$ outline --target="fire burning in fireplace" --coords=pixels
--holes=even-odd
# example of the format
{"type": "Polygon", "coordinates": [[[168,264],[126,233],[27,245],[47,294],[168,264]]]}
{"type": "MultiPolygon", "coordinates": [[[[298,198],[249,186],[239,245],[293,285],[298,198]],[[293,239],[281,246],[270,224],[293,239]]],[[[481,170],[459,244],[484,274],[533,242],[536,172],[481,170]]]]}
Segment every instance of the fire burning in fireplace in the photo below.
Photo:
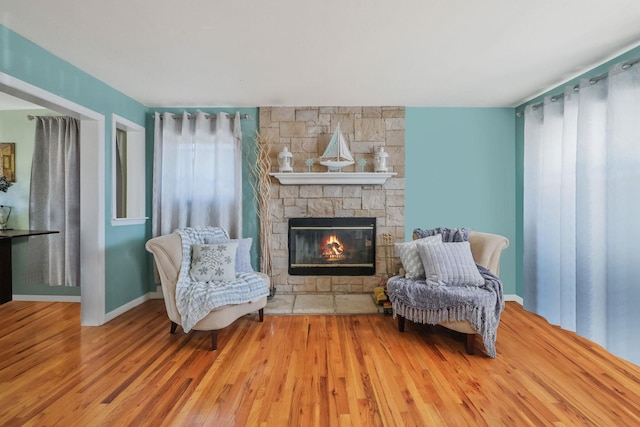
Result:
{"type": "Polygon", "coordinates": [[[329,218],[319,217],[317,218],[290,218],[288,247],[289,251],[289,263],[288,274],[293,275],[315,275],[348,276],[375,275],[375,252],[376,218],[354,217],[335,217],[329,218]]]}
{"type": "Polygon", "coordinates": [[[345,259],[345,255],[344,253],[345,249],[343,244],[341,243],[336,235],[329,235],[325,240],[321,248],[323,258],[327,261],[332,262],[336,262],[341,261],[345,259]]]}

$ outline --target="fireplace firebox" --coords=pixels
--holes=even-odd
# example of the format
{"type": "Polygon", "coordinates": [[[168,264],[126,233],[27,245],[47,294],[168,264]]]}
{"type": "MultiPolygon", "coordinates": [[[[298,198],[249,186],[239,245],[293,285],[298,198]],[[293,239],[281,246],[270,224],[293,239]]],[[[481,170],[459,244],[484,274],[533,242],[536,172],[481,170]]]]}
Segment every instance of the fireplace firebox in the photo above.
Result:
{"type": "Polygon", "coordinates": [[[329,218],[289,218],[289,264],[288,271],[290,275],[327,275],[344,276],[375,275],[375,252],[376,218],[354,218],[333,217],[329,218]]]}

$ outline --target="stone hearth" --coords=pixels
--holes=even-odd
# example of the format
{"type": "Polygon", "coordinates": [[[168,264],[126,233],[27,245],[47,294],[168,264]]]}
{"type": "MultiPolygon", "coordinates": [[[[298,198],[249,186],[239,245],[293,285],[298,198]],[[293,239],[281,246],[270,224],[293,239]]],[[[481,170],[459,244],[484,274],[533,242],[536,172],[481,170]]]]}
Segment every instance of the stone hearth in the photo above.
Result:
{"type": "Polygon", "coordinates": [[[310,293],[306,294],[278,294],[269,300],[265,309],[265,314],[270,315],[295,314],[378,314],[383,313],[383,308],[375,303],[371,294],[344,294],[322,293],[310,293]]]}

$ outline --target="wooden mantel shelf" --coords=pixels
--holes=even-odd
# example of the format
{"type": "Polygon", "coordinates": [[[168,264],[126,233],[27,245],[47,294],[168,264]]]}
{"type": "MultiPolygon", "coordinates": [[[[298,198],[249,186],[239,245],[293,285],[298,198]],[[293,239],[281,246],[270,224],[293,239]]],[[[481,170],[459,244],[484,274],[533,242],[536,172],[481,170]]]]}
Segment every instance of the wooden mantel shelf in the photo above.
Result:
{"type": "Polygon", "coordinates": [[[360,172],[304,172],[300,173],[292,172],[284,173],[270,173],[270,175],[278,179],[282,185],[312,185],[316,184],[325,185],[382,185],[390,178],[398,174],[396,173],[360,172]]]}

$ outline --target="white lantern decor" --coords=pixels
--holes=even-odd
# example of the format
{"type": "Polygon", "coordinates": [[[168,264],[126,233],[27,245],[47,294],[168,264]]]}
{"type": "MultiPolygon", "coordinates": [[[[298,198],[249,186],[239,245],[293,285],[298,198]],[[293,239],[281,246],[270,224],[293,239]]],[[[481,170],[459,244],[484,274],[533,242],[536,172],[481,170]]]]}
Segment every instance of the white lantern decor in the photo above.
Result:
{"type": "Polygon", "coordinates": [[[375,148],[374,159],[374,172],[382,172],[386,173],[388,170],[387,162],[388,160],[388,153],[384,151],[384,146],[379,146],[375,148]]]}
{"type": "Polygon", "coordinates": [[[278,155],[279,173],[287,172],[293,172],[293,154],[287,149],[286,145],[278,155]]]}

